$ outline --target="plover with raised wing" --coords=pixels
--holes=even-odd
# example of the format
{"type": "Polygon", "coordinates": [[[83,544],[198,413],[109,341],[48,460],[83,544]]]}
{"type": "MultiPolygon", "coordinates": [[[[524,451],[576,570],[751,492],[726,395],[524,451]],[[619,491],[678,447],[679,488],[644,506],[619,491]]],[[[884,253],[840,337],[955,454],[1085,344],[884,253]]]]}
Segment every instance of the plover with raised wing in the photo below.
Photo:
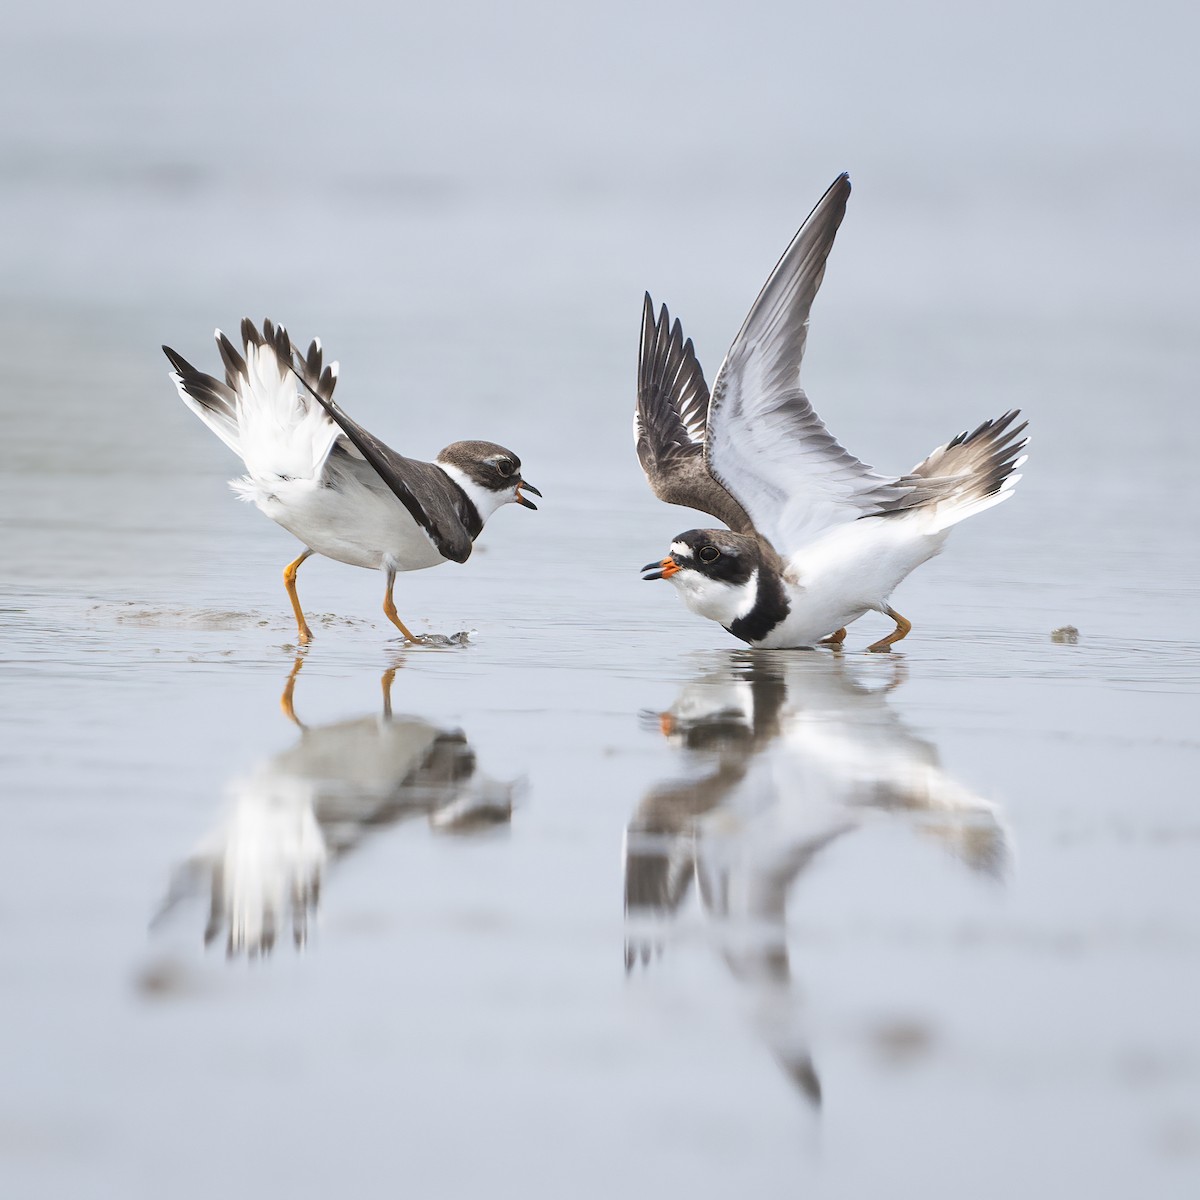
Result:
{"type": "Polygon", "coordinates": [[[186,405],[245,463],[247,475],[230,483],[233,490],[303,542],[305,550],[283,570],[302,645],[313,638],[296,591],[296,570],[313,553],[352,565],[386,572],[385,614],[409,642],[422,641],[401,621],[392,598],[396,574],[467,559],[488,517],[509,502],[537,508],[525,493],[542,494],[522,478],[520,458],[506,448],[488,441],[458,441],[444,448],[433,463],[400,456],[344,413],[332,399],[338,364],[324,365],[321,344],[314,339],[305,355],[293,346],[285,329],[265,320],[261,331],[249,319],[242,322],[243,353],[218,329],[215,336],[225,370],[224,382],[200,372],[171,348],[162,347],[173,369],[170,375],[186,405]]]}
{"type": "Polygon", "coordinates": [[[657,318],[649,293],[645,298],[634,431],[637,454],[655,494],[662,500],[707,512],[727,524],[729,529],[692,529],[675,537],[665,558],[644,567],[645,579],[670,579],[691,611],[713,620],[753,647],[787,648],[842,643],[849,624],[872,609],[892,618],[896,628],[867,648],[884,652],[909,633],[912,624],[888,604],[892,591],[912,570],[941,550],[951,526],[1008,498],[1017,480],[1026,440],[1014,409],[948,441],[903,476],[881,475],[851,455],[830,435],[802,389],[799,377],[813,302],[851,189],[844,173],[833,182],[791,243],[756,300],[715,378],[711,397],[693,347],[663,306],[657,318]]]}

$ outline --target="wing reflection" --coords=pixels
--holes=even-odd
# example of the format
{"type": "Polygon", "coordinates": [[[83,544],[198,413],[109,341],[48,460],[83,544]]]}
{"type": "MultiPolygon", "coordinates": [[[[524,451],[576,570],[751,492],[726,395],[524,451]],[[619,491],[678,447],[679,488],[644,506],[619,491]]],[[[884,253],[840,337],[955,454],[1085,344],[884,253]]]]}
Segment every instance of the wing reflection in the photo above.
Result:
{"type": "Polygon", "coordinates": [[[665,933],[694,887],[699,907],[730,971],[751,993],[761,1034],[797,1088],[817,1105],[821,1085],[810,1055],[801,1006],[792,979],[786,932],[786,909],[789,890],[823,848],[869,821],[900,815],[918,836],[932,838],[974,872],[997,879],[1004,875],[1012,851],[997,809],[941,770],[935,748],[912,732],[892,708],[887,695],[903,682],[903,660],[877,664],[892,673],[883,686],[867,686],[843,656],[760,652],[733,654],[717,669],[685,685],[669,711],[646,718],[682,751],[680,776],[648,790],[627,828],[625,842],[626,970],[631,971],[661,955],[665,933]]]}
{"type": "Polygon", "coordinates": [[[155,925],[188,894],[208,892],[210,907],[204,937],[206,946],[224,934],[228,954],[257,956],[272,951],[278,937],[289,935],[298,948],[306,942],[310,915],[315,914],[326,869],[372,833],[409,816],[425,815],[435,831],[459,833],[510,821],[516,784],[493,780],[477,770],[474,754],[462,731],[441,728],[419,717],[393,715],[390,695],[395,667],[382,675],[383,713],[316,727],[305,726],[294,710],[294,688],[304,659],[297,657],[280,702],[285,715],[302,730],[298,743],[266,760],[230,786],[230,807],[222,823],[177,870],[155,925]]]}

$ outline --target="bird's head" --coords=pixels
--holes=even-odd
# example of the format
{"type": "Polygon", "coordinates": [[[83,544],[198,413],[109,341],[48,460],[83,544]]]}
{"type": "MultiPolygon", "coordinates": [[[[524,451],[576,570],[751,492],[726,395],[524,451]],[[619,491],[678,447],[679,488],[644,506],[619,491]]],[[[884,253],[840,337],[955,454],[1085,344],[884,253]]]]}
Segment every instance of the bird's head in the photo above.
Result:
{"type": "Polygon", "coordinates": [[[672,541],[668,555],[658,562],[651,563],[642,569],[646,580],[669,579],[678,589],[689,608],[728,627],[751,610],[757,597],[759,576],[764,567],[761,547],[755,538],[725,530],[696,529],[680,534],[672,541]]]}
{"type": "Polygon", "coordinates": [[[460,441],[447,446],[438,456],[437,463],[467,492],[484,522],[498,508],[509,503],[516,503],[535,510],[537,506],[525,493],[541,497],[542,493],[522,478],[520,459],[516,454],[495,443],[483,441],[460,441]]]}

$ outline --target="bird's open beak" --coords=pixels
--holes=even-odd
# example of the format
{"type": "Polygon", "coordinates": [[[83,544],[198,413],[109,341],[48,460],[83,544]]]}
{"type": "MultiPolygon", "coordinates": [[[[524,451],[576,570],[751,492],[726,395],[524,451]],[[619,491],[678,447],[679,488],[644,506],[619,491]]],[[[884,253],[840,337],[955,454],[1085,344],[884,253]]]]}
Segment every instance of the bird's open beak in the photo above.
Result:
{"type": "Polygon", "coordinates": [[[677,562],[668,555],[658,563],[652,562],[641,568],[644,580],[649,581],[661,579],[668,579],[673,575],[681,570],[677,562]]]}
{"type": "Polygon", "coordinates": [[[522,479],[518,479],[516,487],[516,502],[530,509],[536,510],[538,506],[522,494],[522,489],[542,498],[542,493],[535,487],[522,479]]]}

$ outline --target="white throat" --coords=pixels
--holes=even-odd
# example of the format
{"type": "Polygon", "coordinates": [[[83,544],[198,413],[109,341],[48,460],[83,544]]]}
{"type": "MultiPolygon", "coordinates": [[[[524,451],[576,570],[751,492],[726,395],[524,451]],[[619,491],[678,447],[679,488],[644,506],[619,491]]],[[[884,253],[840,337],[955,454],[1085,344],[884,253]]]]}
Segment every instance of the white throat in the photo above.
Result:
{"type": "Polygon", "coordinates": [[[670,582],[676,586],[688,608],[699,615],[715,621],[726,627],[749,614],[757,601],[758,585],[758,572],[757,567],[743,584],[733,584],[711,579],[688,567],[684,568],[670,577],[670,582]]]}
{"type": "Polygon", "coordinates": [[[515,500],[515,490],[493,491],[481,487],[476,483],[458,467],[452,464],[439,460],[435,463],[450,478],[457,483],[471,500],[479,515],[481,522],[485,522],[498,508],[515,500]]]}

